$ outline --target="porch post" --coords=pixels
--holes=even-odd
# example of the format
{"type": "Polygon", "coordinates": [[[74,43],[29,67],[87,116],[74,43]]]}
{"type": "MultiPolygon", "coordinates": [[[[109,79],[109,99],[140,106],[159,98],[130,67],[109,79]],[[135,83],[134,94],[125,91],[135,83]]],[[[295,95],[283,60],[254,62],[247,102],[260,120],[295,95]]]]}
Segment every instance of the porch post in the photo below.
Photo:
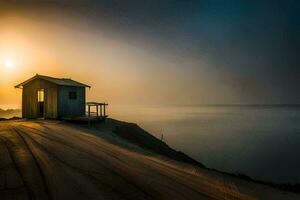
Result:
{"type": "Polygon", "coordinates": [[[104,116],[106,116],[106,104],[104,103],[103,107],[104,105],[104,116]]]}
{"type": "Polygon", "coordinates": [[[102,118],[102,106],[103,105],[99,104],[100,108],[100,115],[102,118]]]}
{"type": "Polygon", "coordinates": [[[96,112],[97,112],[96,116],[98,117],[99,116],[98,112],[99,108],[97,104],[96,107],[96,112]]]}

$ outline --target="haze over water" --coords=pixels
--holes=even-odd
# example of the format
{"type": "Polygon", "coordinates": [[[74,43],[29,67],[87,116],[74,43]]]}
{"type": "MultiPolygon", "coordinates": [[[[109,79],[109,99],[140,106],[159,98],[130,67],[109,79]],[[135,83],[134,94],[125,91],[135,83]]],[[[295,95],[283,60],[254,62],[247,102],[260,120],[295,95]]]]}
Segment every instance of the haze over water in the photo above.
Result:
{"type": "Polygon", "coordinates": [[[155,136],[160,138],[162,133],[167,144],[176,149],[184,152],[209,167],[228,172],[242,173],[256,179],[271,181],[278,183],[293,183],[300,182],[300,162],[299,158],[300,148],[300,107],[258,106],[166,106],[111,106],[112,117],[137,123],[155,136]]]}

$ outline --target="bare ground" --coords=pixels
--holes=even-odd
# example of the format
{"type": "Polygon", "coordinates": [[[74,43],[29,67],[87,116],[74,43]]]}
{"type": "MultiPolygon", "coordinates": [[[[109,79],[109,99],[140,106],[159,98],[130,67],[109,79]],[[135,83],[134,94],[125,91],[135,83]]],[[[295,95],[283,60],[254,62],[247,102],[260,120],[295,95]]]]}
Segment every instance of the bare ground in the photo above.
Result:
{"type": "Polygon", "coordinates": [[[201,168],[171,160],[165,157],[148,152],[115,136],[107,130],[89,130],[83,127],[70,125],[65,123],[54,121],[6,121],[0,122],[0,199],[103,199],[226,199],[241,199],[245,200],[260,199],[289,199],[293,200],[300,199],[299,195],[278,190],[262,184],[250,182],[201,168]]]}

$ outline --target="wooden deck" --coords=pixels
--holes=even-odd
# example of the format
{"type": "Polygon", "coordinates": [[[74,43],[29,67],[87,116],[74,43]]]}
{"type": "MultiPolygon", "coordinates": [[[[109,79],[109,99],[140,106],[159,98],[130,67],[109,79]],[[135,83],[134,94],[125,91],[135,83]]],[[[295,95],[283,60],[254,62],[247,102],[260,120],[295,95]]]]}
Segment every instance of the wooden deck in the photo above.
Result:
{"type": "Polygon", "coordinates": [[[91,123],[91,122],[104,121],[108,116],[106,113],[106,107],[109,104],[105,103],[91,102],[87,102],[86,104],[87,108],[87,111],[85,116],[69,117],[65,117],[62,119],[66,121],[79,122],[88,122],[89,126],[91,123]],[[95,111],[91,110],[94,108],[95,111]]]}
{"type": "Polygon", "coordinates": [[[108,106],[108,104],[106,103],[91,102],[87,102],[86,104],[88,109],[87,110],[87,116],[90,117],[103,117],[107,116],[106,113],[106,106],[108,106]],[[94,108],[95,110],[94,112],[90,109],[94,108]]]}
{"type": "Polygon", "coordinates": [[[99,117],[93,116],[86,116],[70,117],[64,117],[63,120],[70,121],[80,121],[84,122],[93,121],[101,121],[108,117],[108,115],[104,115],[106,116],[97,116],[99,117]]]}

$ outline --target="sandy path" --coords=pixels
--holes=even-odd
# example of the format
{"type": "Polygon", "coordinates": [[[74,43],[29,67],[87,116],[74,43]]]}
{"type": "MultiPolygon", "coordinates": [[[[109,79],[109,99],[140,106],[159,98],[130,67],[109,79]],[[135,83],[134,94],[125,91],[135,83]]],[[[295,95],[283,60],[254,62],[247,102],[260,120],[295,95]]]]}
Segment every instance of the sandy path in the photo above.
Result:
{"type": "Polygon", "coordinates": [[[263,195],[259,196],[262,191],[267,195],[281,195],[279,199],[290,199],[292,194],[283,194],[266,186],[248,185],[243,182],[244,187],[238,187],[239,181],[215,173],[174,162],[167,159],[150,156],[123,148],[102,138],[88,134],[84,129],[76,128],[57,122],[37,122],[22,121],[16,122],[0,122],[0,199],[43,199],[205,199],[243,199],[247,200],[258,199],[264,199],[263,195]],[[256,189],[257,193],[247,189],[248,186],[256,189]]]}

